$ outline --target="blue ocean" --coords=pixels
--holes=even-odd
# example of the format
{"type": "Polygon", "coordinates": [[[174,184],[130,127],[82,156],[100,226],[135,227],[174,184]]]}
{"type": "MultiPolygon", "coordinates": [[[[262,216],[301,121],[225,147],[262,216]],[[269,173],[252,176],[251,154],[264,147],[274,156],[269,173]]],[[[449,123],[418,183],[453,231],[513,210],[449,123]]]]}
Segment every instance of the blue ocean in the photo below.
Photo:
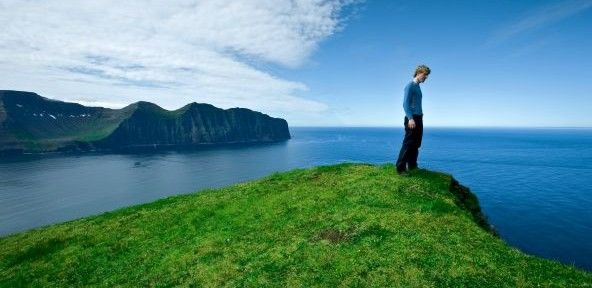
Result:
{"type": "MultiPolygon", "coordinates": [[[[361,162],[377,164],[394,163],[399,151],[403,135],[403,128],[336,128],[291,127],[292,140],[279,143],[224,147],[185,151],[165,151],[129,154],[86,154],[74,155],[54,154],[1,157],[0,162],[0,236],[103,212],[176,194],[190,193],[205,188],[214,188],[261,177],[277,171],[345,162],[361,162]]],[[[425,128],[418,164],[423,168],[450,173],[476,194],[488,219],[506,242],[527,253],[553,259],[592,271],[592,156],[592,129],[576,128],[425,128]]]]}

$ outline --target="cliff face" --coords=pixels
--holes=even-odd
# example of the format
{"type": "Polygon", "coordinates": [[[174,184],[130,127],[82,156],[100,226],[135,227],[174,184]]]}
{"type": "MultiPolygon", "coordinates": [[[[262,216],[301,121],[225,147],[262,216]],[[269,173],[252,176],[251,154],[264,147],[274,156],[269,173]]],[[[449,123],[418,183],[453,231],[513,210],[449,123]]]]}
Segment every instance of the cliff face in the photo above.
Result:
{"type": "Polygon", "coordinates": [[[154,145],[182,145],[228,143],[257,142],[270,142],[290,139],[287,121],[283,119],[273,118],[261,113],[246,109],[238,108],[223,110],[208,104],[201,104],[193,103],[173,112],[165,110],[151,103],[145,102],[133,104],[137,106],[129,118],[125,119],[111,135],[95,144],[101,146],[125,148],[126,147],[154,145]]]}
{"type": "Polygon", "coordinates": [[[40,152],[74,150],[107,150],[148,146],[164,146],[241,143],[280,141],[290,139],[288,124],[284,119],[276,118],[244,108],[221,109],[208,104],[192,103],[174,111],[166,110],[152,103],[140,101],[120,109],[111,109],[99,107],[87,107],[80,104],[51,100],[30,92],[10,91],[0,91],[0,152],[40,152]]]}

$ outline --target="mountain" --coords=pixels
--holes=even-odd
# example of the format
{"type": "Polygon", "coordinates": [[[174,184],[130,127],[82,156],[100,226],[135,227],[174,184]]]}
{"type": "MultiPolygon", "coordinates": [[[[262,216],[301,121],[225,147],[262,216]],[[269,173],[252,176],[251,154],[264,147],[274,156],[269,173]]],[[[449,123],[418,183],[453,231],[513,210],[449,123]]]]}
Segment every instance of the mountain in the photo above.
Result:
{"type": "Polygon", "coordinates": [[[229,186],[169,197],[150,203],[128,207],[63,223],[51,225],[0,238],[0,287],[38,286],[43,287],[183,286],[210,287],[590,287],[592,274],[572,265],[530,255],[511,246],[493,232],[482,213],[477,196],[450,175],[421,169],[415,170],[407,177],[396,175],[394,164],[376,165],[360,163],[344,163],[274,173],[265,177],[229,186]]]}
{"type": "Polygon", "coordinates": [[[49,99],[31,92],[0,90],[0,152],[11,153],[66,151],[94,151],[132,149],[147,147],[157,148],[168,147],[190,147],[202,145],[268,142],[283,141],[291,138],[286,120],[272,117],[262,113],[243,108],[221,109],[209,104],[192,103],[173,111],[166,110],[153,103],[141,101],[129,105],[121,109],[113,109],[98,107],[88,107],[78,104],[49,99]]]}

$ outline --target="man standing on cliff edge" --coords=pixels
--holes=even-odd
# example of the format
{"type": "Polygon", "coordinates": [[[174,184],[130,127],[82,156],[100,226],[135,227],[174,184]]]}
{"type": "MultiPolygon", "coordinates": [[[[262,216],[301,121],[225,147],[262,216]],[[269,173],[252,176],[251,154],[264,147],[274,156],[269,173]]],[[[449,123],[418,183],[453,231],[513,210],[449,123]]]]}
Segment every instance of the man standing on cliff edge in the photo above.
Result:
{"type": "Polygon", "coordinates": [[[417,168],[417,161],[419,149],[422,140],[423,130],[422,93],[419,84],[425,82],[431,71],[429,67],[425,65],[419,65],[416,69],[412,80],[405,86],[404,93],[403,107],[405,114],[404,122],[405,134],[401,149],[396,164],[396,169],[398,174],[405,174],[407,169],[412,170],[417,168]]]}

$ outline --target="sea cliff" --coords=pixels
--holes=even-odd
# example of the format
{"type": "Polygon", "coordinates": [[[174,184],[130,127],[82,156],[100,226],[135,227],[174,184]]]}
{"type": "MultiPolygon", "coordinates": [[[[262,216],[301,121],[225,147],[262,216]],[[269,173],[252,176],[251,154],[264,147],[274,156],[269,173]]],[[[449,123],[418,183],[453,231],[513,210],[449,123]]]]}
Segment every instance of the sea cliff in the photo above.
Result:
{"type": "Polygon", "coordinates": [[[65,151],[100,151],[129,150],[145,148],[189,148],[193,147],[230,144],[272,142],[283,141],[291,138],[287,121],[280,118],[274,118],[262,113],[243,108],[221,109],[209,104],[201,103],[192,103],[173,111],[166,110],[153,103],[142,101],[131,104],[121,109],[113,109],[98,107],[87,107],[79,104],[52,100],[30,92],[0,90],[0,153],[27,153],[65,151]]]}

